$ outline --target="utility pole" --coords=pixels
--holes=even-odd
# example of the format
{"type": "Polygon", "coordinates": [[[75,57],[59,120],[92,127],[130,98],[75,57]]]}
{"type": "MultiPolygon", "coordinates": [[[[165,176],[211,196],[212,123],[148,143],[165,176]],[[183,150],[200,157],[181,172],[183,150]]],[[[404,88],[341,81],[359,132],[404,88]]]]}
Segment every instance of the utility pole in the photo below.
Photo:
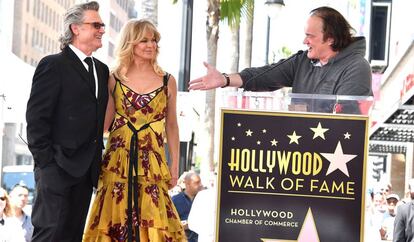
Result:
{"type": "Polygon", "coordinates": [[[180,63],[179,78],[179,91],[188,91],[188,82],[190,78],[191,59],[192,37],[193,10],[193,0],[183,0],[183,15],[182,22],[181,45],[180,63]]]}
{"type": "MultiPolygon", "coordinates": [[[[188,92],[188,81],[190,80],[191,60],[192,34],[193,12],[193,0],[183,0],[183,13],[182,24],[181,43],[180,64],[179,75],[178,90],[184,92],[188,92]]],[[[192,150],[192,147],[188,147],[190,142],[180,142],[179,172],[180,175],[185,171],[191,169],[191,161],[189,158],[189,150],[192,150]]]]}
{"type": "Polygon", "coordinates": [[[2,181],[3,167],[3,146],[4,128],[4,111],[3,111],[5,100],[6,102],[6,98],[5,94],[0,94],[0,182],[2,181]]]}

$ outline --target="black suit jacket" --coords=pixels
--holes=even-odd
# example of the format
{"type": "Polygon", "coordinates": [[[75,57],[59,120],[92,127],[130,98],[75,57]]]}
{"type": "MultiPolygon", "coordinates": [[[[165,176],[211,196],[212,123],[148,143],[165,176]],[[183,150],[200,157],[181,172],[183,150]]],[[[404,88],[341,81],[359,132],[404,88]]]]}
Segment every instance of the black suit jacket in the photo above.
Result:
{"type": "Polygon", "coordinates": [[[34,73],[30,97],[28,101],[26,116],[27,122],[27,135],[29,148],[34,158],[35,166],[41,168],[51,163],[55,162],[68,173],[76,178],[85,174],[88,169],[92,164],[92,177],[95,185],[97,181],[103,145],[103,125],[108,96],[107,84],[109,75],[108,67],[94,57],[98,80],[98,97],[96,98],[88,81],[88,73],[81,61],[70,48],[66,47],[61,53],[44,57],[40,62],[34,73]]]}
{"type": "Polygon", "coordinates": [[[398,206],[397,210],[397,214],[394,223],[393,241],[396,242],[413,242],[414,240],[414,201],[411,201],[407,203],[399,206],[398,206]]]}

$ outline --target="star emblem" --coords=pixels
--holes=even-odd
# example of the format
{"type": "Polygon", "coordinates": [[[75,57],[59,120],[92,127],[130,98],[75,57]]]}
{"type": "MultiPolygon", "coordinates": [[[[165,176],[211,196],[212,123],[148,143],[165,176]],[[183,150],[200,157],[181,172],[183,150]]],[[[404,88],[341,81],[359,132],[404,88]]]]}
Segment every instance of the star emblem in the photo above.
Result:
{"type": "Polygon", "coordinates": [[[296,133],[294,130],[292,135],[287,135],[289,138],[290,139],[289,144],[290,144],[294,143],[299,144],[299,138],[301,138],[301,136],[296,135],[296,133]]]}
{"type": "Polygon", "coordinates": [[[310,128],[314,133],[313,139],[318,138],[316,137],[321,137],[324,141],[325,139],[324,133],[330,129],[324,128],[323,129],[320,122],[319,122],[317,127],[315,128],[310,128]]]}
{"type": "Polygon", "coordinates": [[[351,135],[349,132],[346,132],[344,135],[344,139],[350,139],[351,135]]]}
{"type": "Polygon", "coordinates": [[[261,143],[262,142],[258,140],[257,143],[257,145],[260,145],[261,143]]]}
{"type": "Polygon", "coordinates": [[[263,128],[262,133],[266,133],[267,131],[268,130],[264,129],[263,128]]]}
{"type": "Polygon", "coordinates": [[[240,127],[241,127],[241,123],[237,123],[237,126],[240,127]]]}
{"type": "Polygon", "coordinates": [[[262,238],[262,242],[318,242],[320,241],[314,218],[312,213],[311,208],[309,208],[304,220],[304,222],[302,226],[297,240],[290,240],[272,239],[268,239],[262,238]]]}
{"type": "Polygon", "coordinates": [[[318,242],[320,241],[316,227],[315,221],[312,213],[311,208],[309,208],[305,218],[304,224],[303,224],[300,232],[298,238],[297,242],[318,242]]]}
{"type": "Polygon", "coordinates": [[[245,131],[246,132],[246,136],[252,136],[253,132],[253,130],[252,132],[249,128],[249,130],[245,131]]]}
{"type": "Polygon", "coordinates": [[[274,139],[269,142],[271,142],[271,146],[277,146],[278,141],[277,141],[274,139]]]}
{"type": "Polygon", "coordinates": [[[326,176],[334,171],[338,169],[344,173],[345,175],[349,177],[347,166],[347,163],[351,160],[357,156],[357,155],[344,154],[342,148],[341,144],[342,143],[338,142],[334,153],[321,153],[321,155],[325,157],[330,163],[329,167],[327,171],[326,176]]]}
{"type": "Polygon", "coordinates": [[[231,140],[234,141],[235,139],[234,135],[232,138],[231,136],[231,140]]]}

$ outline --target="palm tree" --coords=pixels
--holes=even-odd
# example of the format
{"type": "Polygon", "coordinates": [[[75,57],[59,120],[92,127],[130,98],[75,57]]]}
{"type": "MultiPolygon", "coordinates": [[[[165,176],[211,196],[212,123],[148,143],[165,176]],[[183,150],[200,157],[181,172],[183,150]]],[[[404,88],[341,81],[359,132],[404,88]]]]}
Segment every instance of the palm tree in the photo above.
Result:
{"type": "Polygon", "coordinates": [[[246,43],[244,65],[246,67],[250,67],[251,63],[252,41],[253,20],[254,4],[254,0],[221,0],[220,5],[220,10],[222,20],[227,22],[230,28],[232,34],[231,41],[232,39],[231,50],[231,61],[230,72],[234,73],[239,71],[240,44],[240,26],[241,18],[245,16],[246,22],[246,43]]]}
{"type": "Polygon", "coordinates": [[[228,70],[232,73],[238,72],[239,67],[240,47],[240,32],[241,10],[243,1],[237,0],[221,0],[220,5],[220,17],[222,21],[227,22],[231,32],[230,56],[231,57],[230,70],[228,70]]]}
{"type": "Polygon", "coordinates": [[[254,10],[254,0],[247,0],[245,5],[244,5],[246,10],[245,14],[246,20],[246,26],[245,30],[246,36],[245,42],[244,57],[244,65],[242,66],[246,67],[244,68],[251,67],[252,53],[253,33],[254,10]]]}
{"type": "MultiPolygon", "coordinates": [[[[199,152],[203,158],[203,163],[208,162],[207,167],[203,167],[201,169],[202,173],[207,168],[209,172],[214,170],[214,150],[215,110],[215,97],[216,93],[214,89],[206,91],[205,96],[205,110],[203,118],[203,129],[200,136],[201,138],[198,143],[199,148],[199,152]]],[[[216,66],[217,52],[217,47],[219,32],[220,10],[220,0],[207,0],[207,13],[206,28],[207,50],[207,63],[216,66]]],[[[178,0],[172,0],[173,4],[177,3],[178,0]]]]}
{"type": "MultiPolygon", "coordinates": [[[[203,122],[204,124],[201,138],[204,137],[200,142],[201,147],[203,147],[202,151],[204,151],[203,157],[204,163],[207,159],[209,165],[209,169],[211,172],[214,168],[214,148],[215,112],[215,97],[216,93],[214,89],[206,91],[206,102],[204,115],[203,122]]],[[[207,48],[207,62],[212,65],[216,67],[217,51],[217,45],[219,33],[220,7],[220,0],[208,0],[206,28],[207,48]]]]}
{"type": "MultiPolygon", "coordinates": [[[[249,67],[251,60],[252,30],[253,18],[254,0],[208,0],[206,28],[207,32],[207,62],[216,67],[217,51],[217,45],[219,33],[219,24],[220,18],[223,20],[227,20],[232,31],[232,57],[231,72],[237,72],[239,65],[239,34],[240,22],[242,14],[247,16],[247,25],[250,30],[247,38],[250,40],[246,49],[250,52],[246,56],[249,67]]],[[[204,128],[202,134],[203,139],[199,142],[201,147],[204,147],[201,150],[203,159],[208,161],[208,168],[211,172],[214,168],[214,141],[215,119],[215,97],[216,93],[214,89],[212,90],[206,91],[206,99],[205,114],[203,120],[204,128]]]]}
{"type": "Polygon", "coordinates": [[[141,8],[142,18],[145,18],[151,20],[157,27],[158,23],[158,0],[141,0],[141,8]]]}

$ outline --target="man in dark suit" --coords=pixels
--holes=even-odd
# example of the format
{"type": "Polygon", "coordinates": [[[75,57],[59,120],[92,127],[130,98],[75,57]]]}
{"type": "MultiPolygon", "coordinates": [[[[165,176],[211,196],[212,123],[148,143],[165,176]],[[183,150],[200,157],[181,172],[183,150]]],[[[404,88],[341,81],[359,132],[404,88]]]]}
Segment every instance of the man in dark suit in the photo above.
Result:
{"type": "Polygon", "coordinates": [[[393,242],[414,242],[414,179],[410,179],[408,187],[410,195],[410,199],[407,201],[403,200],[406,204],[402,204],[397,207],[397,214],[394,223],[393,242]]]}
{"type": "Polygon", "coordinates": [[[29,148],[34,157],[35,165],[35,176],[37,196],[33,207],[32,220],[34,227],[33,241],[60,241],[81,241],[85,222],[92,193],[98,179],[103,143],[103,124],[108,96],[107,84],[109,73],[108,67],[95,58],[90,59],[92,53],[102,46],[101,38],[105,32],[104,25],[98,12],[99,6],[97,2],[92,1],[70,7],[64,17],[64,31],[60,39],[62,52],[47,56],[41,60],[34,74],[31,92],[27,107],[27,133],[29,148]]]}

